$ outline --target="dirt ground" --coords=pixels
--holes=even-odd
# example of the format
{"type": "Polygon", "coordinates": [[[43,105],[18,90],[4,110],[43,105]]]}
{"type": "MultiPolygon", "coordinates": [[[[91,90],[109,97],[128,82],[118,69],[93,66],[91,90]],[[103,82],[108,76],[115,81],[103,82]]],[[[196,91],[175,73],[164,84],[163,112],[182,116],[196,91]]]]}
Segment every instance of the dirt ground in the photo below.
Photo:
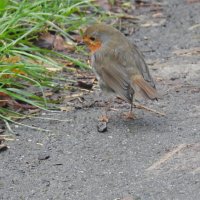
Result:
{"type": "MultiPolygon", "coordinates": [[[[51,132],[45,132],[33,130],[23,127],[12,126],[15,133],[15,141],[7,142],[10,148],[0,153],[0,199],[5,200],[120,200],[158,200],[162,199],[179,200],[200,200],[200,89],[200,61],[199,57],[200,37],[200,29],[193,26],[200,23],[200,3],[189,3],[185,0],[169,0],[164,3],[161,17],[152,17],[153,13],[144,8],[138,9],[137,14],[141,15],[145,13],[146,17],[145,23],[129,38],[134,41],[144,53],[147,62],[156,81],[158,90],[162,94],[162,98],[157,102],[145,102],[146,106],[167,113],[164,117],[144,111],[136,109],[135,113],[138,119],[130,121],[120,119],[120,112],[127,110],[127,105],[121,105],[119,111],[110,112],[111,117],[107,132],[101,134],[97,130],[97,120],[103,111],[102,107],[96,106],[65,112],[43,112],[41,117],[49,117],[53,120],[35,119],[27,119],[22,123],[51,130],[51,132]],[[60,119],[58,122],[52,119],[60,119]]],[[[92,93],[84,97],[85,102],[89,103],[99,96],[100,91],[96,90],[92,93]]],[[[116,109],[120,106],[116,103],[116,109]]]]}

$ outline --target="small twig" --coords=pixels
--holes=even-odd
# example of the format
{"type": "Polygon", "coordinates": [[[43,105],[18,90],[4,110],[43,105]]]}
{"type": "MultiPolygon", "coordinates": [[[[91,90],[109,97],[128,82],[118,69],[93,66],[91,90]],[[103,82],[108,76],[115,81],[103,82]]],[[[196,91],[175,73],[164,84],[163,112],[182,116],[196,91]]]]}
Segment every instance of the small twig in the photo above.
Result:
{"type": "Polygon", "coordinates": [[[200,173],[200,167],[197,167],[196,169],[192,171],[193,174],[200,173]]]}
{"type": "Polygon", "coordinates": [[[189,30],[194,30],[192,29],[199,28],[200,26],[200,24],[196,24],[194,25],[190,27],[189,26],[189,30]]]}
{"type": "Polygon", "coordinates": [[[73,100],[79,98],[83,96],[83,93],[82,92],[80,93],[67,96],[65,96],[65,99],[69,99],[68,98],[73,100]]]}
{"type": "Polygon", "coordinates": [[[39,117],[31,115],[26,115],[22,117],[14,117],[12,118],[18,119],[22,119],[26,118],[33,119],[38,119],[47,120],[56,121],[65,122],[69,122],[73,120],[63,120],[55,118],[49,118],[43,117],[39,117]]]}
{"type": "Polygon", "coordinates": [[[6,126],[11,133],[14,133],[7,120],[3,120],[6,126]]]}
{"type": "MultiPolygon", "coordinates": [[[[24,124],[18,122],[8,119],[7,120],[9,121],[20,126],[22,126],[32,129],[40,131],[48,132],[52,132],[51,131],[47,129],[43,129],[38,127],[34,127],[24,124]]],[[[11,133],[14,133],[9,124],[5,119],[4,121],[8,129],[11,133]]]]}
{"type": "Polygon", "coordinates": [[[109,110],[115,111],[119,111],[119,109],[113,108],[109,108],[109,110]]]}
{"type": "Polygon", "coordinates": [[[14,141],[15,139],[10,135],[0,135],[0,141],[14,141]]]}
{"type": "Polygon", "coordinates": [[[110,14],[119,18],[131,19],[138,20],[140,19],[136,16],[131,15],[123,13],[124,14],[121,14],[110,12],[110,14]]]}
{"type": "Polygon", "coordinates": [[[162,116],[166,116],[166,114],[162,112],[157,111],[153,109],[147,107],[143,105],[135,103],[133,103],[134,106],[139,109],[143,109],[153,113],[155,113],[162,116]]]}
{"type": "Polygon", "coordinates": [[[180,145],[176,147],[176,148],[172,150],[167,153],[156,162],[148,168],[145,170],[149,171],[159,168],[161,165],[173,157],[176,153],[180,152],[180,151],[188,146],[187,144],[180,144],[180,145]]]}

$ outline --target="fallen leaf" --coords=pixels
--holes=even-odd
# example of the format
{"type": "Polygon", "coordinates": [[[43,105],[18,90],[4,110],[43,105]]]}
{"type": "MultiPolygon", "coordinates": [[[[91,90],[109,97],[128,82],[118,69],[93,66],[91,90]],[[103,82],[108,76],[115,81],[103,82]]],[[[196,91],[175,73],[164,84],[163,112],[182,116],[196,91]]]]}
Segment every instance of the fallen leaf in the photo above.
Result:
{"type": "Polygon", "coordinates": [[[61,36],[57,35],[55,35],[55,38],[53,42],[53,49],[55,50],[62,51],[66,49],[65,45],[65,41],[64,40],[61,36]]]}
{"type": "Polygon", "coordinates": [[[54,93],[52,92],[45,92],[44,95],[46,97],[52,96],[54,93]]]}
{"type": "Polygon", "coordinates": [[[69,51],[73,51],[75,50],[75,46],[71,44],[66,43],[64,39],[62,39],[64,38],[58,35],[56,35],[55,38],[53,45],[53,49],[55,50],[62,51],[66,50],[69,51]]]}
{"type": "Polygon", "coordinates": [[[77,82],[78,86],[81,88],[88,89],[86,90],[91,90],[93,86],[94,82],[94,80],[90,81],[81,81],[81,80],[77,82]]]}
{"type": "Polygon", "coordinates": [[[96,3],[102,8],[107,11],[110,11],[111,10],[111,6],[109,2],[109,0],[95,0],[96,3]]]}
{"type": "Polygon", "coordinates": [[[69,107],[66,107],[62,106],[61,108],[60,106],[60,111],[67,112],[72,110],[74,108],[67,106],[69,107]]]}
{"type": "Polygon", "coordinates": [[[9,63],[13,63],[13,64],[18,62],[22,59],[18,56],[8,56],[10,57],[3,56],[0,60],[2,62],[9,63]]]}
{"type": "Polygon", "coordinates": [[[78,98],[84,95],[83,94],[81,91],[81,93],[69,95],[70,96],[65,96],[65,99],[73,100],[78,98]]]}
{"type": "Polygon", "coordinates": [[[52,34],[48,32],[44,33],[41,34],[36,42],[37,45],[42,48],[51,49],[53,48],[53,44],[55,39],[55,35],[52,34]]]}
{"type": "Polygon", "coordinates": [[[153,13],[152,17],[157,18],[163,17],[163,13],[159,12],[158,12],[154,14],[153,13]]]}
{"type": "Polygon", "coordinates": [[[143,24],[140,25],[143,27],[151,27],[152,25],[152,27],[156,26],[160,26],[166,23],[166,19],[162,19],[158,22],[155,22],[150,20],[146,22],[143,24]]]}
{"type": "Polygon", "coordinates": [[[15,108],[30,109],[35,109],[36,107],[31,105],[18,103],[18,102],[14,100],[7,94],[3,92],[0,92],[0,107],[10,106],[15,108]]]}
{"type": "Polygon", "coordinates": [[[3,92],[0,92],[0,107],[3,107],[7,105],[8,104],[10,103],[8,102],[12,100],[10,96],[3,92]]]}
{"type": "Polygon", "coordinates": [[[35,42],[37,46],[42,47],[40,48],[53,49],[59,51],[65,51],[63,50],[73,51],[75,50],[75,46],[71,44],[66,43],[65,39],[62,36],[53,34],[48,32],[44,33],[42,33],[39,37],[37,41],[35,42]]]}
{"type": "Polygon", "coordinates": [[[187,3],[200,3],[200,0],[187,0],[187,3]]]}
{"type": "Polygon", "coordinates": [[[174,51],[173,53],[177,55],[178,56],[186,56],[199,55],[200,53],[200,48],[196,47],[197,48],[185,49],[179,49],[174,51]]]}
{"type": "Polygon", "coordinates": [[[62,70],[62,68],[50,67],[46,67],[46,69],[50,72],[61,72],[62,70]]]}

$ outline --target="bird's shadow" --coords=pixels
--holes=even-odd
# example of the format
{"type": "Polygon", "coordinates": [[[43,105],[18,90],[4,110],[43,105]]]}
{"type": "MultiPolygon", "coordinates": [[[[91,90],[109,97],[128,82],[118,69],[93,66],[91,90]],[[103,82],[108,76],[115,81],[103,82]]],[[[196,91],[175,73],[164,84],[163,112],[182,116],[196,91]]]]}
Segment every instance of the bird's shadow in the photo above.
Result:
{"type": "Polygon", "coordinates": [[[147,134],[151,131],[153,130],[154,131],[160,132],[161,129],[167,126],[167,117],[165,116],[159,116],[151,114],[142,114],[142,111],[137,117],[136,119],[123,119],[121,116],[112,114],[111,119],[108,124],[108,130],[112,130],[113,126],[115,129],[120,129],[124,131],[122,132],[127,132],[123,130],[127,130],[130,134],[134,135],[144,133],[142,134],[147,134]]]}

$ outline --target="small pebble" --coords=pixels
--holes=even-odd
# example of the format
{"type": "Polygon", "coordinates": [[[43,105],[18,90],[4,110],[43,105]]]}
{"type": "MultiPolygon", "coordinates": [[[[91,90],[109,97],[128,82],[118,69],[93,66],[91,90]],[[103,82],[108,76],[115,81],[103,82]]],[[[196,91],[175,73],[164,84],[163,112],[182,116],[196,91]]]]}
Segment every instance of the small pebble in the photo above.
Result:
{"type": "Polygon", "coordinates": [[[38,159],[39,160],[47,160],[50,156],[48,152],[41,152],[40,154],[39,152],[38,159]]]}
{"type": "Polygon", "coordinates": [[[0,144],[0,151],[4,151],[8,149],[7,145],[5,144],[0,144]]]}
{"type": "Polygon", "coordinates": [[[107,131],[107,123],[105,122],[99,122],[97,126],[97,128],[98,132],[102,132],[102,133],[107,131]]]}

